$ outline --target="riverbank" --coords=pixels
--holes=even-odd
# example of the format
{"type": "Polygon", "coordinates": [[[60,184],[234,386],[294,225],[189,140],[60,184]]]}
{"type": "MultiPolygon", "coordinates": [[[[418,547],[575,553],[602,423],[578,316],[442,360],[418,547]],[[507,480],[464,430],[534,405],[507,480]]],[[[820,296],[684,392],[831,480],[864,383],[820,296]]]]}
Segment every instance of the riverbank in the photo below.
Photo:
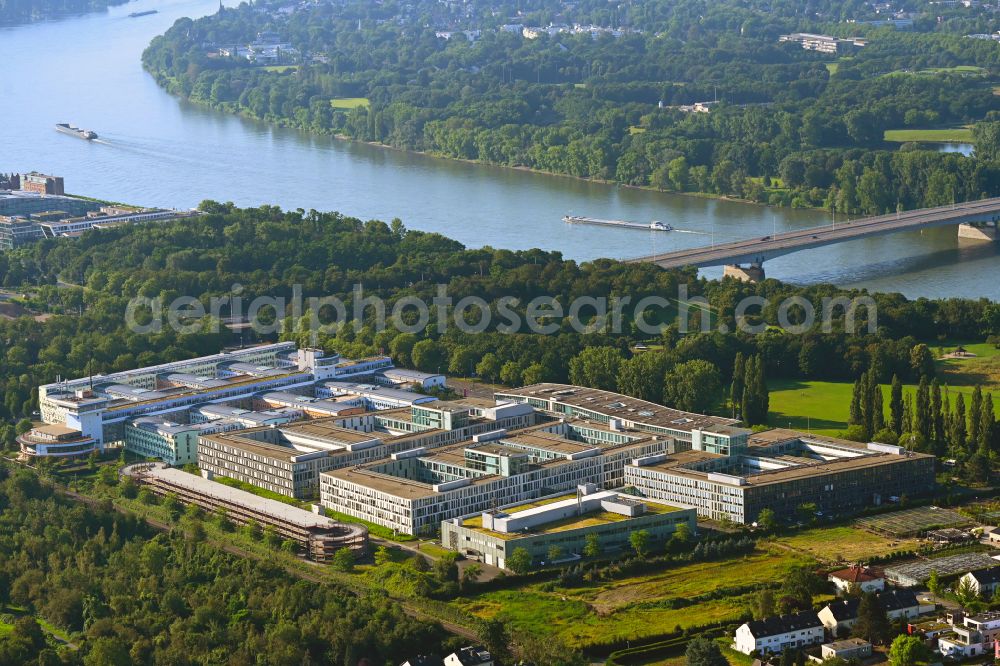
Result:
{"type": "MultiPolygon", "coordinates": [[[[311,137],[324,137],[352,144],[362,145],[409,155],[416,155],[461,164],[469,164],[566,179],[574,181],[660,194],[675,195],[749,205],[759,208],[769,208],[826,211],[822,206],[804,205],[778,205],[768,202],[709,192],[661,189],[650,185],[637,185],[624,183],[614,180],[582,176],[540,169],[524,165],[512,165],[478,159],[456,157],[435,151],[401,147],[377,141],[359,139],[340,132],[321,130],[311,127],[304,127],[290,119],[272,116],[260,117],[234,106],[230,103],[215,104],[186,96],[177,90],[176,82],[170,78],[146,69],[161,88],[173,97],[203,109],[301,133],[311,137]]],[[[764,188],[764,192],[781,192],[781,188],[764,188]]]]}

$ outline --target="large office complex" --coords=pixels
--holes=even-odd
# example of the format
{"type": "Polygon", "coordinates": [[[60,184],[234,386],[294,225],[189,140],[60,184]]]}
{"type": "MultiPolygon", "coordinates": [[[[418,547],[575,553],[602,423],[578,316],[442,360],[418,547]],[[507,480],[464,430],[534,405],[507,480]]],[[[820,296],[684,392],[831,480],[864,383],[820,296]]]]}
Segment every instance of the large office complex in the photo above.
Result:
{"type": "Polygon", "coordinates": [[[56,437],[45,431],[28,433],[21,438],[21,452],[27,456],[52,455],[79,455],[102,450],[106,445],[121,443],[137,454],[159,457],[176,465],[192,460],[188,444],[201,433],[232,430],[237,422],[241,428],[276,425],[307,416],[360,413],[366,409],[361,400],[323,399],[312,394],[319,383],[362,377],[391,366],[390,358],[383,356],[355,361],[314,349],[298,349],[292,341],[221,352],[219,354],[116,373],[56,382],[38,388],[42,423],[66,428],[56,437]],[[208,421],[220,421],[197,432],[191,426],[208,421]]]}
{"type": "Polygon", "coordinates": [[[296,498],[318,497],[330,509],[410,534],[437,532],[442,522],[592,484],[604,489],[632,486],[649,501],[696,510],[699,516],[752,524],[766,507],[785,520],[800,515],[806,506],[825,516],[851,512],[905,495],[919,495],[934,486],[934,457],[876,443],[863,444],[780,429],[752,433],[732,419],[689,413],[603,390],[548,383],[497,392],[494,400],[470,399],[447,401],[394,387],[436,381],[434,376],[392,371],[388,357],[352,360],[283,342],[130,371],[51,384],[38,388],[43,424],[19,438],[24,456],[81,455],[115,442],[138,454],[180,464],[197,461],[200,468],[296,498]]]}
{"type": "Polygon", "coordinates": [[[734,420],[688,413],[605,391],[558,384],[540,384],[496,393],[497,404],[522,404],[537,411],[538,424],[518,430],[497,431],[441,448],[413,447],[367,463],[329,471],[320,476],[321,502],[331,509],[411,534],[435,531],[445,521],[522,502],[591,483],[603,488],[633,487],[648,500],[696,510],[699,516],[752,523],[764,508],[773,509],[779,518],[794,518],[806,505],[827,516],[875,505],[902,495],[919,495],[934,486],[933,457],[878,443],[862,444],[779,429],[755,434],[737,426],[734,420]]]}
{"type": "Polygon", "coordinates": [[[619,552],[629,549],[631,532],[644,529],[649,535],[651,547],[661,547],[681,524],[686,524],[693,534],[696,527],[696,512],[692,509],[682,509],[612,491],[602,491],[594,484],[584,484],[572,493],[514,505],[472,516],[445,521],[441,525],[443,546],[502,569],[515,549],[524,548],[535,563],[545,562],[553,553],[560,559],[578,559],[591,535],[595,535],[597,546],[602,553],[619,552]]]}
{"type": "Polygon", "coordinates": [[[625,483],[638,489],[649,498],[697,508],[699,515],[742,523],[754,523],[763,509],[770,509],[781,519],[795,518],[804,506],[814,506],[818,514],[830,517],[881,504],[899,496],[924,494],[934,487],[934,457],[909,451],[901,447],[872,443],[865,444],[782,429],[776,429],[753,434],[739,447],[721,455],[696,446],[690,450],[668,455],[656,455],[637,459],[625,467],[625,483]]]}
{"type": "Polygon", "coordinates": [[[298,498],[315,497],[319,490],[319,477],[322,472],[356,465],[386,457],[398,452],[415,449],[431,449],[507,428],[518,428],[534,424],[534,411],[522,405],[497,405],[493,401],[467,399],[455,401],[436,401],[406,408],[309,420],[276,427],[266,427],[200,437],[197,462],[201,469],[249,483],[279,493],[298,498]]]}
{"type": "MultiPolygon", "coordinates": [[[[625,465],[633,459],[672,450],[673,440],[595,421],[561,418],[537,411],[538,425],[517,429],[496,430],[453,445],[439,448],[413,447],[367,464],[321,474],[321,502],[329,508],[410,534],[436,531],[445,520],[528,500],[590,483],[609,488],[621,485],[625,465]]],[[[520,406],[536,412],[530,404],[501,401],[497,405],[520,406]]]]}

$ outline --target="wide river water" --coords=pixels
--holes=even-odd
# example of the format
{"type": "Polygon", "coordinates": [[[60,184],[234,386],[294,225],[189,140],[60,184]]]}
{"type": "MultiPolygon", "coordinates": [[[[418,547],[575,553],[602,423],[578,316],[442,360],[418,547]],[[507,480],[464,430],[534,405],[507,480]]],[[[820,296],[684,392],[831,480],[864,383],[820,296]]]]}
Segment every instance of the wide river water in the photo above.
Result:
{"type": "MultiPolygon", "coordinates": [[[[195,107],[164,93],[140,67],[140,54],[152,37],[165,31],[180,16],[198,17],[217,10],[217,0],[139,0],[111,11],[22,26],[0,27],[0,61],[5,64],[0,83],[3,117],[0,121],[0,171],[40,170],[65,176],[68,192],[130,203],[188,208],[207,198],[244,205],[275,204],[287,208],[334,210],[362,218],[401,219],[409,228],[441,232],[468,245],[559,250],[569,259],[619,258],[743,238],[831,223],[829,215],[630,189],[508,169],[454,162],[304,134],[195,107]],[[669,233],[564,224],[561,219],[567,213],[603,218],[666,222],[690,233],[669,233]],[[90,143],[56,133],[53,124],[66,121],[99,132],[102,140],[90,143]],[[160,13],[132,19],[127,14],[155,7],[160,13]]],[[[998,245],[960,243],[953,230],[940,229],[851,242],[795,254],[766,263],[767,275],[798,283],[825,282],[928,297],[958,296],[1000,298],[1000,282],[989,278],[1000,265],[998,245]]],[[[719,276],[722,269],[706,269],[706,276],[719,276]]]]}

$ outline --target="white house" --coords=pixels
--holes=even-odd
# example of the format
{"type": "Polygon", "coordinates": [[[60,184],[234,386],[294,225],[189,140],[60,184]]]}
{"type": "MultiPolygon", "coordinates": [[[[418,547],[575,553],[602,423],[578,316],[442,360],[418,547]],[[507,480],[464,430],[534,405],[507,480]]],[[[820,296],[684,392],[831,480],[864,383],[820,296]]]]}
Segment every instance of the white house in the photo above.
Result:
{"type": "Polygon", "coordinates": [[[964,580],[981,598],[989,600],[993,597],[1000,583],[1000,566],[974,570],[963,575],[959,580],[959,586],[964,580]]]}
{"type": "Polygon", "coordinates": [[[756,651],[760,654],[779,653],[789,648],[799,648],[821,644],[824,639],[824,626],[815,612],[808,611],[799,613],[746,622],[735,631],[735,649],[745,654],[750,654],[756,651]]]}
{"type": "Polygon", "coordinates": [[[994,649],[995,644],[1000,635],[1000,613],[994,612],[988,612],[977,615],[964,617],[962,625],[953,625],[952,630],[938,637],[938,649],[942,656],[960,659],[987,654],[994,649]]]}
{"type": "Polygon", "coordinates": [[[846,593],[851,590],[852,586],[856,587],[862,592],[873,592],[885,590],[885,579],[881,571],[859,565],[855,565],[844,569],[832,572],[828,575],[828,579],[833,583],[837,590],[838,594],[846,593]]]}
{"type": "MultiPolygon", "coordinates": [[[[847,635],[856,622],[860,600],[856,598],[835,600],[819,611],[818,616],[825,628],[830,631],[832,637],[839,637],[847,635]]],[[[875,592],[876,596],[883,606],[890,620],[896,620],[902,618],[911,619],[934,610],[934,606],[929,604],[921,605],[916,596],[911,590],[890,590],[881,592],[875,592]]]]}
{"type": "Polygon", "coordinates": [[[444,662],[444,666],[494,666],[494,662],[490,653],[485,648],[469,646],[461,649],[445,657],[444,662]]]}

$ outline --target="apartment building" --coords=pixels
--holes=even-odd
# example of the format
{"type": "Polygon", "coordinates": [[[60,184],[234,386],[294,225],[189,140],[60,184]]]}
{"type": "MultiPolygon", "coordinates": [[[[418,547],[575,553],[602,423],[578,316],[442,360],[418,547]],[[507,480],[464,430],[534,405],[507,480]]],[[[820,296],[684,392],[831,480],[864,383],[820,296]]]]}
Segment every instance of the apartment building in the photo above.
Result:
{"type": "Polygon", "coordinates": [[[735,632],[734,649],[747,655],[756,652],[760,654],[775,654],[783,652],[787,649],[798,649],[821,644],[825,635],[823,625],[815,612],[806,611],[798,613],[752,621],[743,624],[735,632]]]}

